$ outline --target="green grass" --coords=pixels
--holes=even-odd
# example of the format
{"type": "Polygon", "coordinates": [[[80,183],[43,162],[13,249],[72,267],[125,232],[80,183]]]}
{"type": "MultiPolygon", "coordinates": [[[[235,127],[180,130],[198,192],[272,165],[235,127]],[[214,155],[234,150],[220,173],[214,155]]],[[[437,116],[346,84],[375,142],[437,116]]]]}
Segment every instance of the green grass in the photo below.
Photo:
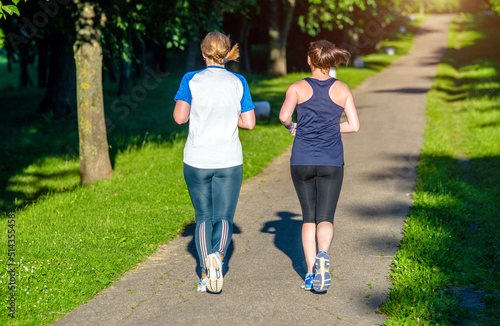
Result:
{"type": "MultiPolygon", "coordinates": [[[[52,322],[92,298],[156,250],[160,244],[165,243],[181,233],[187,225],[194,222],[194,215],[182,174],[182,153],[188,126],[177,126],[172,119],[173,99],[182,75],[168,74],[160,77],[159,85],[144,98],[125,106],[125,100],[115,95],[116,85],[105,83],[104,93],[110,151],[114,172],[113,178],[85,187],[79,186],[78,137],[76,120],[46,116],[33,116],[44,92],[37,89],[16,89],[9,87],[0,90],[2,101],[0,127],[0,144],[2,156],[0,168],[0,206],[2,211],[14,213],[16,218],[17,312],[15,319],[9,319],[6,310],[0,314],[0,324],[39,325],[52,322]]],[[[272,116],[251,131],[241,130],[240,135],[244,152],[244,180],[257,174],[274,158],[290,146],[293,139],[278,122],[278,113],[287,87],[293,82],[305,77],[308,73],[295,73],[281,78],[271,79],[256,75],[247,75],[254,100],[269,100],[272,105],[272,116]]],[[[337,75],[354,89],[365,77],[376,73],[398,57],[380,54],[365,57],[368,66],[364,69],[340,68],[337,75]]],[[[8,297],[7,254],[0,255],[0,298],[3,308],[8,297]]],[[[401,48],[409,49],[411,34],[401,36],[401,48]]],[[[7,249],[7,232],[0,232],[0,246],[7,249]]],[[[2,230],[8,230],[8,219],[4,216],[0,221],[2,230]]],[[[0,75],[0,83],[7,83],[10,75],[0,75]]],[[[5,68],[0,62],[0,71],[5,68]]]]}
{"type": "Polygon", "coordinates": [[[449,34],[449,47],[438,69],[437,77],[428,97],[426,116],[428,121],[425,133],[425,142],[420,154],[417,185],[413,196],[414,204],[405,225],[401,247],[394,260],[391,277],[394,284],[390,294],[390,300],[383,305],[382,312],[390,316],[385,325],[500,325],[500,114],[500,58],[494,44],[500,43],[500,19],[496,17],[476,17],[464,15],[455,20],[449,34]]]}

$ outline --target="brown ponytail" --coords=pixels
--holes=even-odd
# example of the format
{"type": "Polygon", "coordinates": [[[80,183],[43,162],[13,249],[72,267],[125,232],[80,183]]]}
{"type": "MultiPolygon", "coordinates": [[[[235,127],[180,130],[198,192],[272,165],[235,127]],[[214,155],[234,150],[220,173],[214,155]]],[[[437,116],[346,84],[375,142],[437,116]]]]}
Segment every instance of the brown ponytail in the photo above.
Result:
{"type": "Polygon", "coordinates": [[[319,40],[321,41],[311,42],[309,47],[308,54],[312,66],[320,69],[323,73],[327,73],[330,68],[337,68],[341,64],[348,65],[351,54],[345,49],[336,48],[335,45],[328,41],[324,40],[319,40]]]}

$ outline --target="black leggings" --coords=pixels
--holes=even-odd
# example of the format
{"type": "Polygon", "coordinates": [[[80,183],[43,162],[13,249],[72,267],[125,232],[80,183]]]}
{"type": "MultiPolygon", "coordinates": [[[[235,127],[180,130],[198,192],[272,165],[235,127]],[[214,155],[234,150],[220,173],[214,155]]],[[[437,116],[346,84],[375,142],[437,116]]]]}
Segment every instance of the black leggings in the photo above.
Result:
{"type": "Polygon", "coordinates": [[[291,173],[296,192],[298,196],[302,211],[303,219],[303,223],[318,223],[326,221],[333,223],[335,212],[341,189],[343,178],[343,167],[323,166],[307,166],[293,165],[291,168],[291,173]]]}

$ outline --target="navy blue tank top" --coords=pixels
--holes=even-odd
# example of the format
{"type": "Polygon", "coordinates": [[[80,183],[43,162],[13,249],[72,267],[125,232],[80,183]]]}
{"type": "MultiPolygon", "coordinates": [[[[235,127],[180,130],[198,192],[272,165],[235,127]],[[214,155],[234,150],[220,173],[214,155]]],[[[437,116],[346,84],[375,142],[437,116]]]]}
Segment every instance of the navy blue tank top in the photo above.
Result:
{"type": "Polygon", "coordinates": [[[337,79],[333,78],[323,81],[306,77],[304,80],[309,83],[313,90],[313,94],[311,98],[304,102],[297,105],[297,128],[292,150],[291,161],[291,165],[328,166],[340,167],[344,165],[343,147],[340,130],[340,119],[343,112],[344,108],[333,102],[329,95],[329,90],[332,85],[337,79]]]}

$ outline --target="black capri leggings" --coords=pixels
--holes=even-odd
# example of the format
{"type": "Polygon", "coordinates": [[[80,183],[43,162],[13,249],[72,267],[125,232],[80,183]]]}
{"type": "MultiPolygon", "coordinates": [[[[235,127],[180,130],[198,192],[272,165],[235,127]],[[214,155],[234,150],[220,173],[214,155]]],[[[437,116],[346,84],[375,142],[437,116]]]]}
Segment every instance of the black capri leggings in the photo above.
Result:
{"type": "Polygon", "coordinates": [[[302,211],[303,219],[303,223],[318,223],[326,221],[333,223],[335,212],[341,189],[344,171],[343,167],[323,166],[309,166],[293,165],[291,168],[291,174],[295,189],[298,196],[302,211]]]}

